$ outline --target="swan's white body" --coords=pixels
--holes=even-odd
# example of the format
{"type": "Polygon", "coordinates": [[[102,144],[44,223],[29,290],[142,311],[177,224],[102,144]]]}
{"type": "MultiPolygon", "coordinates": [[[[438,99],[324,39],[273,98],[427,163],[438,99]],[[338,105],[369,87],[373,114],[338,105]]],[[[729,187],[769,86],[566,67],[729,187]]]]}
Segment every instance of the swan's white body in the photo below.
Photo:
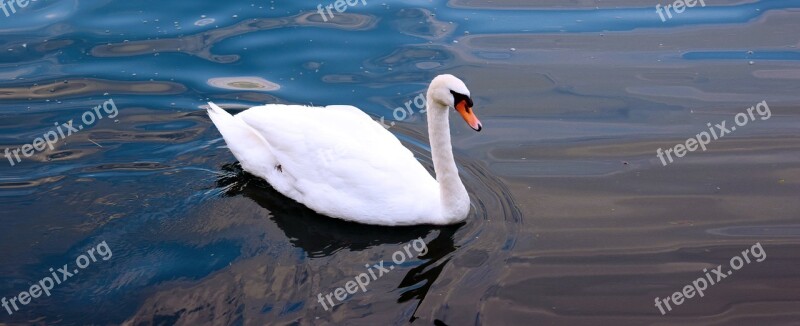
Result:
{"type": "Polygon", "coordinates": [[[431,84],[428,113],[432,151],[438,182],[392,134],[362,111],[352,106],[311,107],[292,105],[269,105],[253,107],[233,116],[211,102],[208,114],[222,135],[229,148],[245,170],[268,181],[277,191],[323,215],[361,223],[380,225],[450,224],[465,220],[469,210],[469,198],[457,172],[450,143],[447,107],[431,110],[438,105],[431,99],[434,83],[431,84]]]}

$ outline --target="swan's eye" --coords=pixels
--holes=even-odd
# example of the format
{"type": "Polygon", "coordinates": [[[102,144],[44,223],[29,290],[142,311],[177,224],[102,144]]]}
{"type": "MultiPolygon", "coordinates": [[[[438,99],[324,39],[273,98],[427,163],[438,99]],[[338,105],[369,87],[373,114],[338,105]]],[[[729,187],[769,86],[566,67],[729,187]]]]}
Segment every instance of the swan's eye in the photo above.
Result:
{"type": "Polygon", "coordinates": [[[454,99],[454,104],[457,104],[463,101],[465,101],[467,105],[470,109],[473,105],[473,103],[470,97],[466,95],[459,93],[455,91],[451,90],[450,93],[453,95],[454,99]]]}

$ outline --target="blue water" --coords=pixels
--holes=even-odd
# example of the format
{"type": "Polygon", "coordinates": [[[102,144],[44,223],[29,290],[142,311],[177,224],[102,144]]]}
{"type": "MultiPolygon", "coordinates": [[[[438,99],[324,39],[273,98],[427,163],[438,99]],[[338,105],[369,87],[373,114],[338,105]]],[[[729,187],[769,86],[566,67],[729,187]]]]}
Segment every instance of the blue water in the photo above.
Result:
{"type": "Polygon", "coordinates": [[[480,2],[470,0],[381,2],[365,1],[325,22],[316,9],[334,2],[262,1],[37,1],[0,20],[0,155],[28,144],[72,120],[77,131],[17,162],[5,155],[0,160],[0,298],[16,298],[19,310],[0,306],[0,325],[134,324],[139,325],[388,324],[487,325],[796,324],[800,318],[799,214],[800,210],[800,93],[800,1],[708,1],[662,22],[654,8],[658,1],[480,2]],[[211,100],[234,112],[265,103],[357,106],[375,118],[395,123],[390,130],[432,170],[424,114],[397,119],[393,111],[425,90],[433,76],[454,73],[468,84],[484,130],[477,134],[453,116],[452,130],[456,161],[474,206],[466,223],[447,227],[382,228],[341,222],[318,215],[275,192],[267,183],[243,172],[206,115],[204,105],[211,100]],[[664,298],[759,242],[768,258],[748,264],[706,292],[661,315],[653,298],[664,298]],[[731,126],[735,115],[764,100],[773,116],[755,121],[663,167],[655,151],[672,147],[726,119],[731,126]],[[393,270],[326,311],[317,295],[329,294],[383,259],[393,270]],[[19,295],[66,264],[80,272],[24,306],[19,295]],[[424,239],[429,252],[395,265],[391,255],[416,239],[424,239]],[[112,256],[77,269],[75,260],[106,240],[112,256]],[[91,108],[113,100],[117,114],[91,108]],[[88,110],[99,119],[90,124],[82,119],[88,110]]]}

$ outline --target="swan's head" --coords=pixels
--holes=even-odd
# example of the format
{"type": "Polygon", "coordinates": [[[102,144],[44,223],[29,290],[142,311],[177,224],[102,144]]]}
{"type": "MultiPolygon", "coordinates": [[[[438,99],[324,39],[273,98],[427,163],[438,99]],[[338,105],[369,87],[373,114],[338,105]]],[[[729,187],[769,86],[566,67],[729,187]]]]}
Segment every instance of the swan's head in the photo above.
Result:
{"type": "Polygon", "coordinates": [[[444,74],[434,78],[429,87],[428,92],[428,99],[446,109],[453,108],[457,111],[472,129],[479,131],[482,129],[481,123],[473,111],[473,104],[469,91],[463,81],[449,74],[444,74]]]}

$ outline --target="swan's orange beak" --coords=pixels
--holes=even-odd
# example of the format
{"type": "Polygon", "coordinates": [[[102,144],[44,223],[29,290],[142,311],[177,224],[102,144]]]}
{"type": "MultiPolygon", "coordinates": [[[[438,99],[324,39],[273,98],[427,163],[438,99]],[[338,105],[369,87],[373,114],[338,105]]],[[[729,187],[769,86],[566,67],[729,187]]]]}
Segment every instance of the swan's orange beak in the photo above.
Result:
{"type": "Polygon", "coordinates": [[[480,132],[482,128],[482,124],[474,113],[472,109],[467,100],[460,100],[455,106],[456,110],[473,130],[480,132]]]}

